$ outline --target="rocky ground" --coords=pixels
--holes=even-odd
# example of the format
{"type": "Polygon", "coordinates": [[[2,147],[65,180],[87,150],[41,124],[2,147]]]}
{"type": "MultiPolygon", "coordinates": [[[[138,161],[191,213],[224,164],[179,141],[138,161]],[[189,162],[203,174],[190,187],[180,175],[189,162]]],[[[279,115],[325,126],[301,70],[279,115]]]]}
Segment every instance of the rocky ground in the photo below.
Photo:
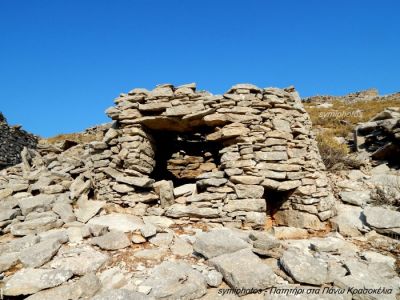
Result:
{"type": "MultiPolygon", "coordinates": [[[[69,165],[69,173],[41,170],[39,160],[2,170],[0,196],[0,227],[4,229],[0,239],[0,253],[1,288],[4,296],[13,299],[141,299],[237,299],[280,299],[284,298],[319,299],[395,299],[399,292],[400,212],[381,206],[375,206],[374,197],[367,188],[382,183],[387,187],[388,180],[400,180],[400,174],[384,165],[365,171],[344,171],[331,176],[334,188],[341,199],[331,232],[309,232],[302,228],[276,227],[267,231],[244,230],[211,223],[196,223],[160,216],[144,216],[142,212],[81,197],[86,192],[84,183],[71,180],[67,175],[79,169],[79,164],[71,165],[72,151],[69,156],[64,153],[53,160],[65,168],[69,165]],[[77,203],[72,203],[71,194],[80,199],[77,203]]],[[[74,155],[80,152],[75,147],[74,155]]]]}
{"type": "MultiPolygon", "coordinates": [[[[93,197],[91,174],[86,161],[93,159],[89,147],[101,147],[99,140],[108,139],[109,124],[94,129],[95,138],[84,137],[90,144],[81,143],[82,137],[73,141],[58,139],[56,144],[50,144],[45,141],[39,143],[37,150],[24,149],[21,154],[22,163],[0,171],[0,299],[173,299],[400,299],[400,172],[393,163],[369,161],[369,152],[358,153],[368,161],[359,169],[326,172],[336,199],[336,216],[331,219],[324,231],[281,226],[266,227],[255,231],[245,224],[230,222],[214,222],[205,218],[182,218],[178,215],[165,216],[163,209],[147,205],[154,198],[142,199],[133,206],[111,201],[102,201],[93,197]]],[[[373,144],[383,141],[374,132],[383,133],[378,127],[398,123],[393,121],[374,124],[373,130],[361,137],[367,151],[373,144]]],[[[181,199],[193,192],[193,184],[183,184],[174,188],[172,198],[181,199]]],[[[396,139],[386,130],[384,138],[396,148],[396,139]]],[[[115,192],[124,193],[129,186],[125,184],[118,184],[115,192]]],[[[187,175],[175,160],[174,173],[187,175]]],[[[298,205],[299,212],[307,207],[298,205]]],[[[391,114],[390,120],[399,116],[391,114]]],[[[99,154],[95,161],[102,161],[99,154]]]]}

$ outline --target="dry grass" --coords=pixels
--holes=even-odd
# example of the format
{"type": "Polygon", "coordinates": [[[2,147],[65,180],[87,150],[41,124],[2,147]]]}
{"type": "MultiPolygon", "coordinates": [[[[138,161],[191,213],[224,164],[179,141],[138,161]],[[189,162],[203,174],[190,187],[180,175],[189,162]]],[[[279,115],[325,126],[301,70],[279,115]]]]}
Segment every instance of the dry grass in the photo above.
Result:
{"type": "Polygon", "coordinates": [[[305,108],[310,116],[314,127],[322,127],[327,129],[331,135],[345,137],[353,130],[355,125],[360,122],[366,122],[386,108],[391,107],[400,107],[400,99],[364,101],[349,103],[341,101],[332,101],[333,106],[330,108],[317,108],[314,103],[304,103],[305,108]]]}
{"type": "Polygon", "coordinates": [[[85,133],[86,134],[80,133],[73,133],[69,134],[60,134],[50,138],[44,139],[51,144],[62,142],[66,140],[73,141],[80,144],[89,143],[93,141],[96,141],[101,140],[101,136],[99,139],[98,135],[85,133]]]}
{"type": "Polygon", "coordinates": [[[348,156],[349,150],[346,144],[340,144],[334,137],[334,135],[330,132],[326,132],[322,134],[318,134],[316,138],[320,154],[325,165],[328,170],[340,169],[347,166],[348,156]]]}

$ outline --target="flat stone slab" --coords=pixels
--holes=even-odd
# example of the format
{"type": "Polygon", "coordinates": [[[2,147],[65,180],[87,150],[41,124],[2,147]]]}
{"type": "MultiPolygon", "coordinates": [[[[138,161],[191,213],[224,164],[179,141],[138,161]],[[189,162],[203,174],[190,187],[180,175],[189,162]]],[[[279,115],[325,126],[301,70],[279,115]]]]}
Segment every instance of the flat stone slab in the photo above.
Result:
{"type": "Polygon", "coordinates": [[[370,192],[368,191],[350,191],[346,192],[340,192],[340,196],[343,202],[354,205],[358,206],[362,206],[371,201],[370,192]]]}
{"type": "Polygon", "coordinates": [[[364,209],[363,213],[366,219],[366,222],[378,232],[385,233],[389,233],[400,234],[400,212],[380,207],[368,207],[364,209]]]}
{"type": "Polygon", "coordinates": [[[95,217],[89,220],[88,224],[100,225],[108,227],[111,230],[116,230],[126,232],[132,232],[140,229],[144,224],[140,217],[128,214],[115,213],[111,213],[111,214],[95,217]]]}
{"type": "Polygon", "coordinates": [[[183,262],[170,262],[166,261],[153,269],[150,276],[141,285],[152,287],[149,296],[153,296],[157,299],[185,299],[189,300],[193,299],[197,299],[207,293],[207,284],[205,278],[199,271],[195,270],[189,265],[183,262]]]}
{"type": "Polygon", "coordinates": [[[52,239],[50,240],[46,240],[30,247],[24,250],[20,254],[20,260],[22,264],[26,267],[36,268],[41,266],[45,263],[51,260],[51,259],[58,251],[62,244],[56,239],[52,239]]]}
{"type": "Polygon", "coordinates": [[[12,296],[27,295],[36,293],[41,290],[54,287],[59,285],[65,282],[74,275],[70,270],[61,270],[41,269],[37,269],[27,268],[19,271],[9,278],[6,283],[4,287],[3,292],[5,296],[12,296]]]}
{"type": "Polygon", "coordinates": [[[85,223],[88,222],[91,218],[95,216],[106,203],[104,201],[88,200],[86,201],[78,201],[78,209],[75,210],[75,214],[79,222],[85,223]]]}
{"type": "Polygon", "coordinates": [[[19,252],[26,248],[30,247],[39,242],[40,241],[40,237],[35,235],[28,235],[23,237],[12,240],[9,242],[5,244],[0,244],[0,253],[6,253],[19,252]]]}
{"type": "Polygon", "coordinates": [[[20,210],[16,209],[12,209],[10,208],[8,209],[4,208],[0,208],[0,222],[2,221],[11,220],[15,218],[16,216],[20,215],[20,210]]]}
{"type": "Polygon", "coordinates": [[[296,248],[292,248],[285,251],[280,259],[280,263],[289,275],[297,282],[316,285],[322,285],[328,281],[328,268],[327,263],[310,255],[308,255],[302,251],[296,248]]]}
{"type": "Polygon", "coordinates": [[[63,223],[58,217],[54,216],[44,216],[44,217],[27,220],[23,222],[13,224],[10,228],[11,232],[14,236],[21,236],[39,233],[55,228],[61,227],[63,223]]]}
{"type": "Polygon", "coordinates": [[[10,253],[0,254],[0,272],[6,271],[18,263],[19,259],[19,253],[18,252],[14,252],[10,253]]]}
{"type": "Polygon", "coordinates": [[[345,236],[352,236],[350,237],[360,236],[364,226],[364,218],[362,214],[362,208],[355,206],[340,204],[342,205],[338,205],[338,209],[337,216],[331,219],[332,224],[334,229],[338,230],[341,235],[345,236]]]}
{"type": "Polygon", "coordinates": [[[94,273],[88,273],[80,278],[76,281],[71,283],[67,283],[56,287],[40,291],[26,298],[28,300],[48,300],[65,299],[72,300],[85,299],[89,299],[94,296],[96,292],[100,289],[101,285],[100,281],[94,273]]]}
{"type": "Polygon", "coordinates": [[[156,298],[149,296],[145,295],[145,294],[125,289],[116,289],[112,290],[109,290],[101,293],[92,298],[92,300],[120,300],[118,299],[125,300],[153,300],[156,298]]]}
{"type": "Polygon", "coordinates": [[[225,230],[215,230],[205,233],[200,233],[196,236],[196,240],[193,246],[194,251],[209,259],[223,254],[235,252],[242,249],[251,247],[251,245],[247,243],[243,240],[235,235],[229,230],[223,229],[225,230]]]}
{"type": "Polygon", "coordinates": [[[64,250],[62,248],[57,255],[46,266],[46,267],[65,270],[71,270],[74,275],[78,275],[82,276],[90,272],[95,272],[109,259],[108,255],[102,253],[96,250],[89,246],[83,246],[64,250]]]}
{"type": "Polygon", "coordinates": [[[225,280],[231,288],[238,289],[265,289],[276,285],[276,276],[271,268],[262,262],[262,260],[249,249],[243,249],[236,252],[226,254],[213,258],[209,261],[223,276],[225,280]]]}
{"type": "Polygon", "coordinates": [[[93,238],[91,242],[99,247],[104,250],[116,250],[120,249],[125,248],[131,245],[131,242],[125,233],[121,231],[111,231],[101,236],[93,238]]]}
{"type": "Polygon", "coordinates": [[[49,195],[41,194],[40,195],[19,199],[18,204],[21,209],[23,215],[26,215],[33,211],[37,211],[41,212],[51,210],[52,204],[56,199],[56,196],[52,195],[49,195]]]}

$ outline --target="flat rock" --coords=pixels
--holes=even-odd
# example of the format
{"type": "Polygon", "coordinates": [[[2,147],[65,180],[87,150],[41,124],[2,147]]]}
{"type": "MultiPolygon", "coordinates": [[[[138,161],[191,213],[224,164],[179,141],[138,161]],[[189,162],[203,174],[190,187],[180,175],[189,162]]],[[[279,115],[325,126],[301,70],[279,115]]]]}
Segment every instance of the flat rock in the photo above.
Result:
{"type": "Polygon", "coordinates": [[[228,212],[241,211],[243,211],[267,212],[266,211],[267,207],[266,206],[266,200],[264,199],[245,199],[241,200],[230,200],[222,209],[228,212]]]}
{"type": "Polygon", "coordinates": [[[18,204],[21,209],[23,215],[27,215],[31,212],[36,211],[41,212],[51,210],[52,203],[57,199],[54,195],[48,195],[40,194],[40,195],[19,199],[18,204]]]}
{"type": "Polygon", "coordinates": [[[328,278],[328,268],[327,263],[321,260],[317,259],[310,255],[306,254],[300,250],[295,248],[292,248],[285,251],[280,259],[280,263],[289,275],[297,282],[316,285],[321,285],[327,282],[328,278]]]}
{"type": "Polygon", "coordinates": [[[365,296],[361,294],[354,294],[354,299],[369,299],[373,300],[390,299],[398,299],[397,296],[400,289],[400,279],[394,270],[390,266],[385,263],[368,263],[354,258],[352,259],[347,259],[345,262],[346,267],[349,271],[346,276],[338,277],[334,280],[334,285],[340,288],[346,289],[352,288],[357,290],[366,288],[371,289],[380,289],[384,288],[387,290],[391,289],[391,293],[383,294],[372,293],[367,295],[369,297],[357,297],[359,296],[365,296]],[[365,286],[367,282],[369,286],[365,286]]]}
{"type": "Polygon", "coordinates": [[[345,236],[353,237],[360,236],[362,231],[363,231],[364,225],[363,221],[364,217],[362,214],[362,208],[355,206],[345,205],[341,204],[343,205],[338,205],[337,216],[331,219],[331,223],[336,230],[341,234],[345,236]]]}
{"type": "Polygon", "coordinates": [[[71,204],[67,203],[59,202],[57,202],[53,204],[52,209],[56,214],[60,216],[61,220],[65,223],[72,222],[76,220],[76,218],[73,212],[73,210],[71,204]]]}
{"type": "Polygon", "coordinates": [[[17,252],[12,252],[8,253],[2,253],[0,256],[0,273],[4,271],[6,271],[17,264],[19,261],[19,253],[17,252]]]}
{"type": "Polygon", "coordinates": [[[176,236],[175,235],[173,243],[174,244],[170,245],[170,249],[173,254],[179,256],[188,256],[192,254],[193,250],[193,246],[184,240],[176,236]]]}
{"type": "Polygon", "coordinates": [[[40,269],[25,268],[19,271],[9,278],[6,283],[3,290],[4,295],[9,296],[27,295],[36,293],[44,289],[51,288],[59,285],[65,282],[74,275],[70,270],[62,270],[40,269]]]}
{"type": "Polygon", "coordinates": [[[400,212],[380,207],[368,207],[364,209],[363,213],[366,219],[366,222],[378,232],[387,233],[400,234],[400,212]]]}
{"type": "Polygon", "coordinates": [[[238,197],[241,198],[245,198],[243,199],[250,198],[255,199],[260,198],[263,196],[264,192],[264,187],[259,185],[250,185],[238,184],[236,185],[235,186],[235,191],[238,197]]]}
{"type": "Polygon", "coordinates": [[[109,259],[108,255],[102,253],[96,250],[89,246],[85,246],[77,247],[63,250],[62,248],[55,257],[45,266],[47,267],[64,270],[71,270],[74,275],[78,275],[82,276],[90,272],[95,272],[109,259]]]}
{"type": "Polygon", "coordinates": [[[101,293],[92,298],[92,300],[153,300],[156,298],[141,293],[125,289],[112,289],[114,290],[109,290],[101,293]]]}
{"type": "Polygon", "coordinates": [[[18,223],[12,224],[10,227],[11,233],[16,236],[21,236],[39,233],[55,228],[61,227],[63,223],[58,217],[54,216],[46,216],[48,217],[37,218],[18,223]]]}
{"type": "Polygon", "coordinates": [[[147,238],[152,236],[156,235],[157,231],[157,227],[150,223],[145,223],[145,224],[140,230],[141,233],[143,237],[147,238]]]}
{"type": "Polygon", "coordinates": [[[339,194],[343,202],[354,205],[359,206],[363,206],[371,201],[370,192],[368,191],[351,191],[347,192],[342,192],[339,194]]]}
{"type": "Polygon", "coordinates": [[[159,247],[168,247],[172,242],[174,236],[173,233],[168,232],[166,233],[159,233],[151,238],[149,240],[150,243],[159,247]]]}
{"type": "Polygon", "coordinates": [[[115,250],[125,248],[131,245],[131,242],[124,232],[120,231],[111,231],[101,236],[93,238],[91,242],[99,247],[104,250],[115,250]]]}
{"type": "Polygon", "coordinates": [[[51,259],[58,251],[62,244],[56,239],[51,240],[46,240],[32,246],[24,250],[20,254],[20,260],[22,264],[26,267],[36,268],[41,266],[45,263],[51,260],[51,259]]]}
{"type": "Polygon", "coordinates": [[[173,218],[190,217],[200,217],[215,218],[219,217],[219,213],[217,209],[215,209],[207,207],[194,207],[189,205],[185,205],[176,203],[166,209],[165,215],[173,218]]]}
{"type": "Polygon", "coordinates": [[[0,222],[2,221],[11,220],[13,219],[21,213],[19,209],[14,209],[8,208],[10,209],[0,209],[0,222]]]}
{"type": "Polygon", "coordinates": [[[32,246],[40,241],[40,237],[35,235],[28,235],[23,237],[12,240],[5,244],[0,244],[0,253],[6,253],[19,252],[23,250],[32,246]]]}
{"type": "Polygon", "coordinates": [[[151,224],[157,227],[158,229],[163,230],[170,227],[170,226],[174,224],[174,221],[169,218],[162,216],[143,216],[143,220],[145,224],[151,224]]]}
{"type": "Polygon", "coordinates": [[[97,276],[93,273],[88,273],[77,280],[77,281],[65,284],[54,288],[43,290],[25,299],[29,300],[70,300],[87,299],[93,297],[100,288],[101,284],[97,276]]]}
{"type": "Polygon", "coordinates": [[[186,184],[179,186],[175,188],[174,188],[173,192],[174,192],[175,197],[179,197],[185,195],[192,195],[196,190],[196,184],[186,184]]]}
{"type": "Polygon", "coordinates": [[[229,230],[223,230],[215,230],[205,233],[200,233],[196,235],[196,240],[193,246],[194,251],[209,259],[223,254],[235,252],[242,249],[251,247],[250,245],[240,238],[235,235],[229,230]]]}
{"type": "Polygon", "coordinates": [[[111,214],[95,217],[89,220],[88,224],[92,224],[106,226],[111,230],[117,230],[125,232],[132,232],[140,229],[144,224],[140,218],[136,216],[127,214],[115,213],[111,213],[111,214]]]}
{"type": "Polygon", "coordinates": [[[85,200],[81,201],[78,201],[78,207],[75,211],[75,214],[79,222],[85,223],[87,222],[93,217],[103,208],[106,203],[104,201],[90,200],[85,200]]]}
{"type": "Polygon", "coordinates": [[[276,285],[276,277],[271,267],[263,263],[260,258],[249,249],[243,249],[236,252],[226,254],[215,257],[210,260],[210,263],[223,275],[225,282],[227,282],[230,287],[236,289],[265,289],[276,285]]]}
{"type": "Polygon", "coordinates": [[[144,281],[142,285],[152,287],[149,295],[159,299],[184,299],[188,300],[193,299],[197,299],[207,293],[207,284],[205,279],[202,274],[186,263],[182,262],[170,262],[166,261],[153,269],[149,277],[144,281]]]}
{"type": "Polygon", "coordinates": [[[306,229],[291,227],[280,226],[274,228],[274,236],[278,239],[283,239],[281,240],[290,239],[303,239],[308,237],[308,232],[306,229]]]}

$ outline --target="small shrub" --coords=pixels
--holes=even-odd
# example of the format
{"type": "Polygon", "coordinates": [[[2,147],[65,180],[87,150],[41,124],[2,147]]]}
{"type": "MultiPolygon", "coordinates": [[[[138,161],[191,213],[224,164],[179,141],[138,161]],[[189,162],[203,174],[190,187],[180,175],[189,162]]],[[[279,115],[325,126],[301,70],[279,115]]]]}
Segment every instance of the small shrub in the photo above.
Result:
{"type": "Polygon", "coordinates": [[[328,170],[336,170],[345,168],[348,164],[348,155],[349,151],[347,146],[336,141],[333,135],[329,133],[322,133],[317,135],[317,142],[320,154],[325,165],[328,170]]]}

